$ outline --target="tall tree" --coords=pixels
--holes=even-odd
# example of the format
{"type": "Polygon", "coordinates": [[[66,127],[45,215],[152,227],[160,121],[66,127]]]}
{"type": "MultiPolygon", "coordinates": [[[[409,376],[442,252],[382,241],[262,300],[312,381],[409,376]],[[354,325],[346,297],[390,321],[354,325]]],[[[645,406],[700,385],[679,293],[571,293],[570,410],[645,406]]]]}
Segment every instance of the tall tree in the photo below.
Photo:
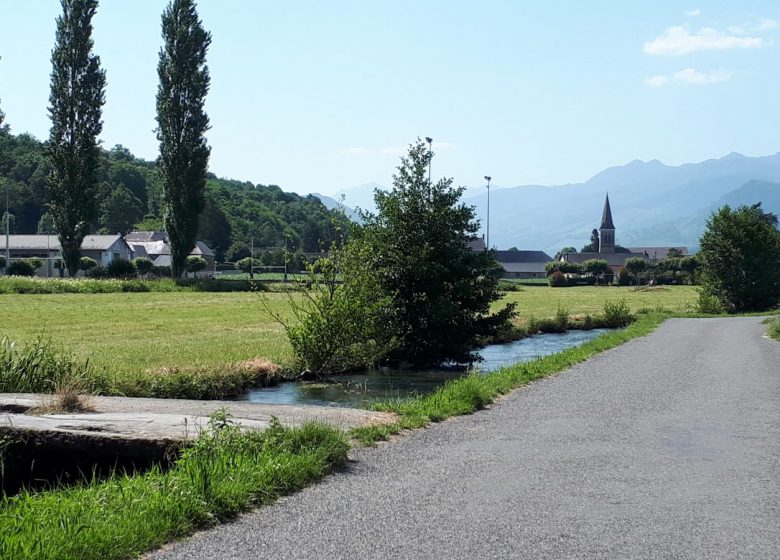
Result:
{"type": "Polygon", "coordinates": [[[75,276],[79,268],[81,244],[95,217],[95,200],[97,192],[97,168],[100,155],[98,136],[102,130],[102,107],[105,101],[106,78],[98,56],[93,54],[92,21],[98,6],[97,0],[61,0],[63,14],[56,19],[56,42],[52,54],[51,90],[49,112],[52,123],[47,150],[53,169],[49,178],[50,196],[50,208],[56,224],[65,264],[71,276],[75,276]]]}
{"type": "Polygon", "coordinates": [[[700,257],[702,261],[702,284],[704,292],[716,297],[727,310],[736,312],[768,310],[780,303],[780,236],[772,214],[766,214],[758,205],[750,207],[742,206],[735,209],[725,206],[712,214],[707,223],[707,228],[700,240],[700,257]]]}
{"type": "Polygon", "coordinates": [[[204,135],[209,128],[209,120],[203,106],[211,82],[205,57],[212,37],[203,27],[193,0],[172,0],[162,15],[162,33],[164,45],[160,52],[158,68],[159,84],[157,98],[157,136],[160,143],[159,169],[163,179],[164,222],[170,243],[172,275],[179,278],[186,269],[186,259],[195,244],[198,231],[198,219],[205,206],[204,193],[210,148],[204,135]]]}
{"type": "Polygon", "coordinates": [[[468,362],[474,358],[472,352],[479,340],[497,333],[514,314],[514,304],[510,304],[492,314],[490,305],[499,299],[498,283],[503,271],[492,251],[470,251],[468,244],[480,227],[474,209],[460,202],[464,189],[453,187],[450,177],[431,183],[428,173],[433,153],[419,139],[409,150],[393,178],[393,190],[388,192],[376,191],[377,215],[364,215],[365,225],[354,232],[350,243],[366,243],[369,248],[362,253],[369,256],[363,265],[377,274],[382,291],[392,302],[391,320],[399,343],[388,358],[393,362],[425,367],[447,361],[468,362]]]}

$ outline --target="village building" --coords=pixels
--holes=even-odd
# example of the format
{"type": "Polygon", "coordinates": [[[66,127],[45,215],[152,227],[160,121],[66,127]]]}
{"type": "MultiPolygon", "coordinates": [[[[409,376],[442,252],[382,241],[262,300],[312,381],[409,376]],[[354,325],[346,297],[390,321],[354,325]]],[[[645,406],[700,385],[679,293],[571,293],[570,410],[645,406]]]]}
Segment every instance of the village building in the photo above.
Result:
{"type": "MultiPolygon", "coordinates": [[[[169,267],[171,263],[171,253],[167,235],[164,231],[134,231],[125,236],[126,241],[132,249],[135,258],[140,257],[149,258],[154,266],[161,267],[169,267]]],[[[196,241],[195,246],[189,255],[203,257],[207,264],[206,268],[196,275],[201,276],[213,276],[216,269],[215,254],[204,241],[196,241]]]]}
{"type": "Polygon", "coordinates": [[[561,253],[560,261],[576,263],[580,264],[588,260],[597,259],[605,260],[615,276],[623,269],[627,258],[637,257],[650,261],[650,257],[645,252],[628,249],[618,248],[615,241],[615,233],[616,229],[614,224],[608,194],[605,199],[599,231],[599,243],[597,252],[561,253]]]}
{"type": "Polygon", "coordinates": [[[494,252],[496,258],[503,268],[505,278],[531,279],[536,278],[546,278],[545,264],[553,260],[553,258],[543,251],[529,250],[498,250],[494,252]]]}
{"type": "MultiPolygon", "coordinates": [[[[57,235],[22,235],[14,234],[8,236],[8,244],[11,262],[15,260],[30,258],[40,258],[44,265],[36,271],[36,275],[45,277],[60,276],[61,272],[57,263],[61,260],[60,243],[57,235]]],[[[106,267],[116,260],[130,260],[134,257],[132,249],[120,234],[111,235],[89,235],[84,238],[81,250],[81,256],[92,258],[101,266],[106,267]]],[[[6,256],[6,236],[2,235],[0,239],[0,255],[6,256]]],[[[67,275],[67,270],[63,270],[61,275],[67,275]]]]}

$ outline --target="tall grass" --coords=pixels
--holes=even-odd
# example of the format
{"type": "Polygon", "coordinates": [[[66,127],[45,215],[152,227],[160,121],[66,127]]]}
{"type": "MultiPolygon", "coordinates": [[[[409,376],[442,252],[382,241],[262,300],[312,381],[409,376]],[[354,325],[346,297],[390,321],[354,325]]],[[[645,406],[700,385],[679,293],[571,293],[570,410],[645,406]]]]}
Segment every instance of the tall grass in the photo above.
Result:
{"type": "Polygon", "coordinates": [[[56,349],[51,341],[39,337],[27,345],[19,346],[5,337],[0,343],[0,392],[40,392],[49,393],[54,392],[57,387],[68,380],[75,379],[89,380],[91,371],[88,362],[80,362],[56,349]]]}
{"type": "Polygon", "coordinates": [[[141,475],[112,477],[103,481],[94,480],[81,486],[35,494],[26,492],[0,501],[0,559],[53,560],[59,559],[110,560],[133,558],[170,540],[184,536],[195,530],[229,518],[256,505],[265,504],[314,482],[346,461],[349,446],[342,432],[324,425],[308,424],[300,428],[283,428],[275,420],[265,432],[243,433],[225,419],[212,422],[212,430],[204,434],[190,447],[186,448],[170,470],[153,469],[141,475]]]}
{"type": "Polygon", "coordinates": [[[767,331],[767,335],[772,338],[776,340],[780,341],[780,318],[775,317],[766,321],[769,326],[767,331]]]}

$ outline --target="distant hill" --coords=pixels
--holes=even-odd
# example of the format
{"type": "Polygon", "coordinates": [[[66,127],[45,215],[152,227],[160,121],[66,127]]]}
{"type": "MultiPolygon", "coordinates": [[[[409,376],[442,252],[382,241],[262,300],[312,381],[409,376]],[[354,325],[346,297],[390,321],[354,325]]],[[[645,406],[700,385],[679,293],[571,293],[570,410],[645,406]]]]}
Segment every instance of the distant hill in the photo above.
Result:
{"type": "MultiPolygon", "coordinates": [[[[584,183],[559,186],[523,186],[491,192],[491,243],[501,248],[515,246],[527,249],[540,249],[552,253],[567,245],[579,248],[587,243],[592,229],[598,227],[605,194],[609,193],[616,230],[617,243],[626,246],[659,245],[682,245],[695,249],[707,218],[713,209],[727,203],[732,205],[751,204],[761,201],[765,210],[780,213],[780,153],[764,157],[747,157],[733,152],[723,158],[678,166],[667,166],[657,160],[646,162],[636,160],[625,165],[607,169],[584,183]]],[[[482,194],[475,197],[466,197],[464,201],[475,206],[484,223],[487,197],[482,194]]]]}

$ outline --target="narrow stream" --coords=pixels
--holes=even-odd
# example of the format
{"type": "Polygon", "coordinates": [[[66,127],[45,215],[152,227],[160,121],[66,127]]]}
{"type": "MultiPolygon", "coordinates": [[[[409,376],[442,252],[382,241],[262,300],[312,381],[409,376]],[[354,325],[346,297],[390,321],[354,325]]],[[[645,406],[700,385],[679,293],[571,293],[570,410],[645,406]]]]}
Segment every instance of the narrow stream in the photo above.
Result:
{"type": "MultiPolygon", "coordinates": [[[[367,407],[371,402],[433,392],[447,380],[464,376],[464,368],[409,371],[384,368],[367,372],[340,376],[336,378],[337,383],[326,384],[284,383],[274,387],[253,390],[246,393],[241,400],[267,404],[303,404],[354,407],[367,407]]],[[[596,329],[588,331],[576,330],[558,334],[541,334],[510,343],[487,346],[478,352],[484,359],[476,366],[480,372],[487,373],[508,365],[530,361],[538,357],[549,355],[584,343],[597,337],[608,329],[596,329]]]]}

